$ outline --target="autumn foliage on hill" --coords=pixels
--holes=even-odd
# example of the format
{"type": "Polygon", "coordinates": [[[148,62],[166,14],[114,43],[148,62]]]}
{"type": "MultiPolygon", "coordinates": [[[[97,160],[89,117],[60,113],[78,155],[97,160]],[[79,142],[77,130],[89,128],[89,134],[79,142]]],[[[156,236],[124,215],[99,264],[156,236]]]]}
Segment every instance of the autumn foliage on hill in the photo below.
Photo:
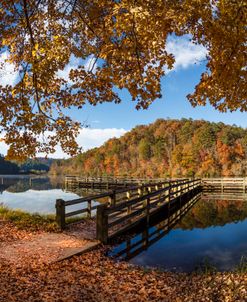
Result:
{"type": "MultiPolygon", "coordinates": [[[[176,64],[176,52],[169,49],[168,44],[171,36],[178,41],[182,37],[194,44],[204,48],[206,55],[200,79],[187,98],[193,106],[209,104],[219,111],[247,111],[246,28],[247,13],[246,1],[220,0],[182,0],[178,1],[166,0],[120,0],[116,1],[102,0],[14,0],[10,1],[0,0],[0,77],[5,75],[6,65],[14,69],[16,76],[10,84],[4,85],[0,83],[0,125],[1,139],[9,146],[7,158],[11,160],[18,160],[33,157],[38,153],[54,153],[56,144],[60,144],[63,151],[73,156],[79,151],[76,140],[81,124],[69,116],[69,108],[79,108],[78,114],[84,115],[83,107],[87,104],[95,105],[106,102],[118,103],[123,101],[120,91],[124,89],[128,92],[137,109],[148,108],[154,101],[162,96],[162,79],[176,64]]],[[[136,173],[144,173],[142,168],[136,173]]]]}
{"type": "Polygon", "coordinates": [[[220,123],[212,123],[201,120],[194,121],[190,119],[174,120],[168,120],[158,119],[154,124],[137,126],[119,139],[114,138],[107,141],[102,147],[93,149],[67,160],[62,160],[54,162],[50,171],[53,174],[61,174],[104,175],[124,175],[140,177],[153,177],[200,176],[208,177],[219,176],[245,176],[247,171],[247,130],[236,126],[231,126],[220,123]]]}

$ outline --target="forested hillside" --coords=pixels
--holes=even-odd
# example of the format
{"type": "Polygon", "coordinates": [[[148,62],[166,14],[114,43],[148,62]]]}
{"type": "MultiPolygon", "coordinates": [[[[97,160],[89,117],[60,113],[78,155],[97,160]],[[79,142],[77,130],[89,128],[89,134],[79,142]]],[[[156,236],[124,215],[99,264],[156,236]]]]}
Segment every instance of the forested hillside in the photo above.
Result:
{"type": "Polygon", "coordinates": [[[26,161],[22,162],[17,162],[7,161],[4,157],[4,156],[0,154],[0,174],[23,174],[34,173],[44,173],[48,172],[51,164],[52,164],[53,160],[54,159],[45,158],[27,159],[26,161]]]}
{"type": "Polygon", "coordinates": [[[53,160],[54,159],[44,158],[37,158],[35,159],[28,159],[24,162],[19,164],[20,170],[23,173],[28,173],[32,172],[35,173],[44,172],[42,173],[48,172],[51,164],[52,164],[53,160]]]}
{"type": "Polygon", "coordinates": [[[206,121],[185,119],[179,120],[168,120],[158,119],[154,124],[137,126],[119,139],[111,139],[105,143],[102,147],[93,149],[67,160],[60,160],[53,163],[50,172],[54,174],[109,175],[123,175],[143,177],[165,177],[188,176],[202,176],[206,177],[219,176],[245,176],[247,171],[247,130],[236,126],[231,126],[220,123],[211,123],[206,121]]]}
{"type": "Polygon", "coordinates": [[[0,174],[18,174],[19,172],[19,168],[17,164],[11,162],[4,159],[4,156],[0,154],[0,174]]]}

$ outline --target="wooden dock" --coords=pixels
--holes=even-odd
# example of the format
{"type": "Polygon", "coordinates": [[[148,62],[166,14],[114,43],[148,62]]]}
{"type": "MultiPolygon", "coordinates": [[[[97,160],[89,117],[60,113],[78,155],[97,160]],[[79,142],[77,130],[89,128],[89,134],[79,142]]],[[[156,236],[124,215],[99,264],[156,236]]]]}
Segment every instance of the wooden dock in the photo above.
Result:
{"type": "Polygon", "coordinates": [[[57,221],[61,229],[64,229],[69,223],[73,223],[74,219],[68,220],[73,217],[77,220],[80,218],[96,216],[96,223],[97,239],[104,243],[106,243],[129,230],[143,223],[149,224],[150,220],[153,216],[170,208],[175,203],[181,205],[183,200],[189,197],[193,198],[194,194],[202,190],[204,192],[227,193],[231,192],[235,195],[240,193],[245,194],[247,190],[247,178],[221,178],[187,179],[176,179],[172,180],[158,179],[141,179],[117,177],[89,177],[67,176],[65,182],[68,189],[78,188],[99,189],[104,190],[104,192],[73,200],[65,201],[60,199],[56,201],[56,213],[57,221]],[[72,210],[73,206],[78,207],[72,210]]]}
{"type": "Polygon", "coordinates": [[[107,189],[105,190],[113,189],[117,189],[129,187],[143,184],[156,183],[161,182],[166,180],[164,179],[157,179],[137,178],[115,177],[93,177],[73,176],[65,176],[65,186],[67,189],[74,188],[81,188],[102,189],[107,189]]]}
{"type": "Polygon", "coordinates": [[[106,243],[113,238],[122,234],[131,228],[145,221],[148,223],[151,217],[166,207],[170,207],[173,202],[181,202],[182,198],[190,194],[201,189],[201,179],[195,179],[191,180],[185,179],[181,179],[179,180],[169,180],[138,185],[110,191],[99,194],[73,200],[65,201],[60,199],[56,201],[56,211],[57,221],[61,229],[64,229],[68,223],[68,218],[77,216],[83,214],[90,218],[95,211],[97,217],[96,221],[97,239],[104,243],[106,243]],[[67,211],[69,206],[74,206],[77,205],[81,205],[80,209],[72,211],[67,211]],[[104,203],[94,205],[92,204],[96,201],[100,201],[104,203]]]}
{"type": "Polygon", "coordinates": [[[150,223],[150,226],[146,225],[139,230],[135,231],[135,238],[128,237],[124,240],[125,244],[120,246],[116,254],[113,255],[114,258],[120,258],[125,260],[129,260],[136,256],[148,248],[163,237],[170,232],[173,228],[192,207],[199,201],[201,197],[201,193],[197,193],[194,197],[184,198],[181,204],[177,203],[173,203],[169,211],[166,211],[162,216],[160,220],[158,216],[156,221],[150,223]]]}
{"type": "Polygon", "coordinates": [[[205,191],[212,192],[223,192],[221,193],[228,192],[239,192],[246,193],[247,191],[247,178],[203,178],[202,181],[203,190],[205,191]]]}

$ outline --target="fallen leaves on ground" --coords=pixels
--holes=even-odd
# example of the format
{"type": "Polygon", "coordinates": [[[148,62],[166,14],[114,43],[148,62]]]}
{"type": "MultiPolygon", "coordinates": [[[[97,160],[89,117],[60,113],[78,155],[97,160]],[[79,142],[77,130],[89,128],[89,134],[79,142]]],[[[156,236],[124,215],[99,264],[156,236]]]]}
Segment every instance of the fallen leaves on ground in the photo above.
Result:
{"type": "Polygon", "coordinates": [[[0,218],[0,244],[11,242],[15,240],[26,239],[30,238],[33,234],[34,233],[29,232],[26,230],[22,230],[18,228],[12,223],[8,221],[2,220],[0,218]]]}
{"type": "Polygon", "coordinates": [[[66,260],[48,265],[36,262],[26,258],[24,265],[20,263],[11,264],[1,258],[0,263],[0,302],[8,302],[12,301],[19,302],[80,302],[84,301],[105,302],[141,302],[145,301],[170,302],[194,302],[208,301],[217,302],[244,302],[247,295],[247,275],[234,273],[218,273],[210,275],[188,274],[164,272],[153,270],[145,270],[125,262],[116,262],[104,255],[104,249],[100,248],[89,253],[66,260]]]}

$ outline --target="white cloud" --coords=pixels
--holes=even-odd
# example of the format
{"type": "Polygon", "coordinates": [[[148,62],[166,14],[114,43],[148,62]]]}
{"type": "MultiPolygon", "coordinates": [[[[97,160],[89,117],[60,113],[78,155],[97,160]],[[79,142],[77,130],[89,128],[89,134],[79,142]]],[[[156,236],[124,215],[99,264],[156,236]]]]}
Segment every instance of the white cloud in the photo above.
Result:
{"type": "Polygon", "coordinates": [[[69,74],[72,68],[73,69],[77,69],[79,65],[80,65],[82,64],[82,60],[79,58],[77,58],[73,55],[71,55],[69,62],[65,67],[63,70],[59,70],[57,73],[57,76],[64,79],[65,80],[70,84],[73,84],[73,80],[72,82],[69,78],[69,74]]]}
{"type": "Polygon", "coordinates": [[[19,76],[17,71],[15,71],[15,67],[14,64],[10,63],[7,61],[9,58],[9,53],[10,52],[6,51],[0,54],[0,85],[4,86],[9,85],[14,85],[17,81],[18,76],[19,76]]]}
{"type": "MultiPolygon", "coordinates": [[[[206,57],[207,51],[202,45],[198,45],[194,44],[190,41],[188,36],[179,37],[169,36],[166,48],[168,53],[172,53],[175,57],[176,62],[175,60],[174,66],[172,70],[185,69],[192,65],[201,61],[205,59],[206,57]]],[[[170,70],[166,70],[166,72],[172,71],[170,70]]]]}
{"type": "MultiPolygon", "coordinates": [[[[125,129],[121,128],[112,128],[100,129],[82,128],[77,138],[77,140],[78,144],[82,147],[84,152],[85,151],[91,149],[95,147],[98,147],[105,143],[108,139],[115,137],[117,138],[123,135],[127,132],[125,129]]],[[[57,146],[56,151],[56,152],[50,155],[49,156],[49,157],[54,158],[68,158],[69,156],[63,152],[59,146],[57,146]]],[[[0,141],[0,154],[2,154],[6,155],[8,147],[7,148],[6,144],[0,141]]],[[[38,156],[44,156],[44,154],[38,154],[38,156]]]]}
{"type": "Polygon", "coordinates": [[[92,71],[94,74],[96,71],[97,66],[96,59],[94,56],[90,56],[85,63],[85,66],[84,64],[86,71],[92,71]]]}
{"type": "Polygon", "coordinates": [[[90,71],[95,72],[96,70],[97,65],[95,61],[96,60],[95,57],[91,56],[89,56],[87,60],[82,60],[81,58],[77,58],[73,55],[71,55],[69,62],[65,67],[63,70],[59,70],[57,73],[57,76],[64,79],[65,80],[70,84],[73,84],[73,80],[72,82],[69,78],[69,74],[72,69],[77,69],[80,65],[84,65],[86,71],[90,71]]]}

